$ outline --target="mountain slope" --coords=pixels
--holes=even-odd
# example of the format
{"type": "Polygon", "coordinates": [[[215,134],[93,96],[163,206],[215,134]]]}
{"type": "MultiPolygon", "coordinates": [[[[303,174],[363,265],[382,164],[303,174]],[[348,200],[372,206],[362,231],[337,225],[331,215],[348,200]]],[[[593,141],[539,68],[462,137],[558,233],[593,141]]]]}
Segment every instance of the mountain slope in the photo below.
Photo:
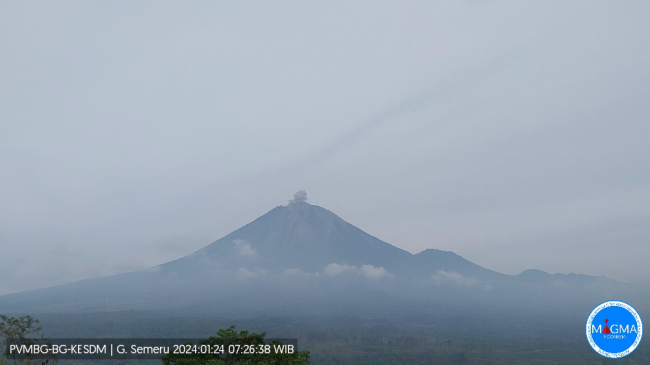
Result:
{"type": "MultiPolygon", "coordinates": [[[[364,232],[326,209],[299,200],[284,206],[279,206],[248,224],[188,256],[142,271],[82,281],[61,286],[0,296],[0,311],[58,312],[103,311],[200,307],[223,311],[257,307],[261,311],[268,311],[271,306],[285,311],[289,302],[293,311],[331,311],[337,308],[360,310],[372,308],[404,308],[418,301],[443,301],[452,307],[461,302],[464,306],[487,301],[500,302],[500,296],[518,296],[527,300],[539,296],[551,298],[554,291],[565,297],[569,293],[586,293],[596,298],[612,292],[600,289],[618,285],[609,280],[581,275],[552,275],[536,271],[525,272],[518,276],[505,275],[481,267],[452,252],[430,249],[413,255],[364,232]],[[243,303],[259,303],[247,308],[243,303]]],[[[422,304],[420,308],[429,308],[429,304],[422,304]]]]}
{"type": "Polygon", "coordinates": [[[165,271],[181,272],[204,270],[208,267],[230,270],[242,267],[250,269],[256,268],[268,271],[283,271],[287,269],[296,269],[313,273],[323,269],[326,265],[334,263],[358,266],[368,264],[384,267],[388,270],[401,271],[412,255],[408,252],[386,243],[346,222],[329,210],[302,201],[284,206],[279,206],[252,222],[188,256],[160,266],[165,271]]]}

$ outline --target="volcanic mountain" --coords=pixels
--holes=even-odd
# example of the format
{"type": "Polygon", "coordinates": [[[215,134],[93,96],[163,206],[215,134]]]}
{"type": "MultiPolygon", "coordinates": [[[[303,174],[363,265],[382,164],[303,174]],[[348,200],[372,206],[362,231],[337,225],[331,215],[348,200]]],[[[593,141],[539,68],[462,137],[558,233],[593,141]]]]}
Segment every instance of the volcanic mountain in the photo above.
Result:
{"type": "Polygon", "coordinates": [[[368,234],[345,221],[329,210],[303,202],[293,202],[285,206],[278,206],[252,222],[190,255],[160,266],[161,271],[188,274],[209,271],[222,271],[245,270],[271,273],[300,272],[315,274],[321,272],[330,265],[339,265],[345,268],[371,266],[378,269],[382,268],[388,273],[403,276],[430,276],[441,270],[452,270],[462,274],[497,276],[501,274],[480,267],[451,252],[430,250],[414,255],[368,234]]]}
{"type": "Polygon", "coordinates": [[[279,206],[248,224],[188,256],[142,271],[82,281],[55,287],[0,296],[0,312],[110,311],[139,309],[196,307],[213,308],[240,307],[242,302],[260,302],[281,304],[287,301],[305,303],[305,308],[313,308],[315,303],[326,303],[335,299],[337,303],[349,301],[350,306],[367,306],[369,301],[403,303],[405,297],[411,300],[441,300],[466,303],[469,298],[490,300],[515,293],[520,297],[546,296],[549,289],[574,294],[577,288],[598,292],[595,288],[616,286],[615,282],[604,278],[582,276],[576,281],[572,275],[552,275],[536,271],[525,272],[519,276],[504,275],[479,266],[451,252],[429,249],[414,255],[366,233],[324,208],[306,203],[303,199],[295,199],[285,206],[279,206]]]}

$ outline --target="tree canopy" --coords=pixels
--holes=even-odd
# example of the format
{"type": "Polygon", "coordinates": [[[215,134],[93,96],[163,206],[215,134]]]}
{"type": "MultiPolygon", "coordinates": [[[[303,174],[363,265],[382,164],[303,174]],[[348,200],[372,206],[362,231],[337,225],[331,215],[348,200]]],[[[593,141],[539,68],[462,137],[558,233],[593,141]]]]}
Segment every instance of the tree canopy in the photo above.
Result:
{"type": "MultiPolygon", "coordinates": [[[[0,343],[2,350],[2,357],[0,357],[0,365],[4,365],[7,361],[8,354],[6,349],[7,341],[18,341],[25,344],[30,344],[31,340],[25,336],[32,335],[38,335],[42,328],[39,324],[38,320],[28,315],[20,317],[11,317],[0,313],[0,343]]],[[[29,356],[18,361],[29,363],[30,365],[33,360],[33,356],[29,356]]],[[[15,364],[16,360],[14,355],[13,361],[15,364]]]]}

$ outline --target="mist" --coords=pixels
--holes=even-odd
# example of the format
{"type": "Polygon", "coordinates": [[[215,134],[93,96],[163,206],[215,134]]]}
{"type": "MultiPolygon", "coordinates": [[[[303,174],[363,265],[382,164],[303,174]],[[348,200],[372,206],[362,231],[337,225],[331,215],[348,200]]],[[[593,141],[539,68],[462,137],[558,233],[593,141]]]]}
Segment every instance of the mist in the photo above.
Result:
{"type": "Polygon", "coordinates": [[[310,202],[330,209],[358,227],[412,254],[431,248],[454,252],[493,271],[514,275],[532,268],[554,273],[595,275],[630,283],[647,283],[650,273],[644,257],[650,257],[650,202],[649,95],[647,2],[609,3],[605,2],[531,3],[484,2],[372,4],[341,2],[306,4],[292,1],[279,3],[184,4],[148,2],[129,5],[129,12],[119,3],[3,3],[0,7],[0,182],[0,295],[151,268],[191,254],[283,203],[300,188],[309,192],[310,202]]]}

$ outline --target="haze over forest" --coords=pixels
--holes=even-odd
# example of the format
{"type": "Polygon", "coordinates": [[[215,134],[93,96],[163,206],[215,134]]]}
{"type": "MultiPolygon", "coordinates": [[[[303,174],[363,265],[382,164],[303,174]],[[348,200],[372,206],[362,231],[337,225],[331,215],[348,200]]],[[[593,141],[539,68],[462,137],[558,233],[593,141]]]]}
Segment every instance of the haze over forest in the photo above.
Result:
{"type": "Polygon", "coordinates": [[[363,231],[412,254],[428,249],[451,251],[485,268],[514,276],[528,269],[599,276],[647,286],[650,275],[650,158],[650,67],[648,2],[413,2],[405,3],[293,2],[274,3],[164,3],[156,2],[120,3],[1,3],[0,8],[0,273],[0,295],[150,268],[189,255],[282,203],[298,189],[307,189],[312,204],[327,208],[363,231]]]}

